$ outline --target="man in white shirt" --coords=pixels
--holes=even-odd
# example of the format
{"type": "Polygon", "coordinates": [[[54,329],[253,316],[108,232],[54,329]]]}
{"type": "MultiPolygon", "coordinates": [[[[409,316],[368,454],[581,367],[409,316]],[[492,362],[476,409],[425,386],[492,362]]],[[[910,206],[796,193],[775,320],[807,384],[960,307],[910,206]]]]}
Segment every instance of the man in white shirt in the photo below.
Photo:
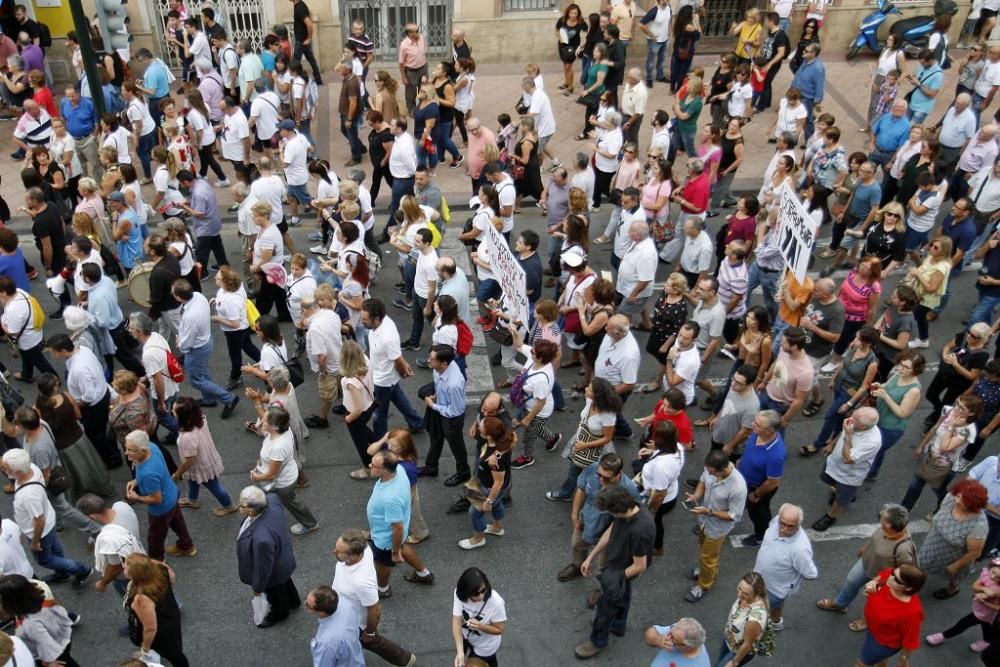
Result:
{"type": "Polygon", "coordinates": [[[438,254],[431,244],[433,236],[430,230],[425,227],[417,231],[414,237],[414,248],[418,253],[413,285],[414,291],[414,301],[411,308],[412,318],[412,325],[409,339],[402,345],[400,349],[419,350],[425,319],[432,320],[434,315],[434,304],[438,287],[436,266],[438,259],[438,254]]]}
{"type": "Polygon", "coordinates": [[[378,240],[379,244],[388,242],[388,226],[393,222],[395,213],[398,209],[403,196],[414,194],[415,177],[417,165],[414,137],[407,131],[408,127],[406,118],[398,118],[393,121],[392,130],[394,141],[389,159],[388,168],[393,180],[391,188],[391,199],[387,221],[378,240]]]}
{"type": "Polygon", "coordinates": [[[695,398],[695,385],[702,363],[700,354],[695,342],[701,330],[700,324],[692,320],[685,323],[679,330],[673,345],[667,354],[664,377],[665,385],[657,390],[673,387],[677,388],[683,393],[686,405],[693,405],[695,398]]]}
{"type": "Polygon", "coordinates": [[[10,519],[3,519],[0,523],[0,575],[18,574],[30,580],[34,578],[34,572],[21,543],[21,532],[16,523],[10,519]]]}
{"type": "Polygon", "coordinates": [[[382,611],[373,556],[367,539],[361,530],[352,528],[345,531],[336,541],[334,551],[337,562],[332,587],[340,597],[337,613],[350,614],[359,628],[362,647],[377,655],[390,664],[401,666],[415,664],[415,655],[377,633],[382,611]]]}
{"type": "Polygon", "coordinates": [[[647,329],[652,326],[646,305],[653,290],[653,283],[658,262],[658,255],[655,243],[649,236],[649,227],[645,221],[634,221],[630,224],[628,235],[631,243],[622,260],[618,270],[616,290],[620,298],[618,312],[631,318],[635,313],[640,313],[643,327],[647,329]]]}
{"type": "Polygon", "coordinates": [[[235,47],[228,42],[227,34],[223,29],[213,32],[210,39],[213,52],[218,56],[218,69],[226,88],[227,95],[231,95],[235,101],[239,98],[239,84],[238,73],[240,65],[240,59],[235,47]]]}
{"type": "Polygon", "coordinates": [[[638,221],[645,223],[645,212],[640,205],[641,192],[637,188],[627,187],[622,191],[620,208],[616,208],[609,218],[605,231],[611,233],[613,244],[610,260],[611,267],[616,271],[620,271],[620,265],[626,253],[634,245],[630,236],[631,223],[638,221]]]}
{"type": "Polygon", "coordinates": [[[687,279],[690,288],[694,288],[702,278],[707,276],[714,258],[714,247],[711,237],[704,231],[705,221],[698,218],[688,217],[684,223],[684,243],[679,262],[681,270],[687,279]]]}
{"type": "Polygon", "coordinates": [[[128,331],[142,346],[142,363],[145,370],[145,379],[153,406],[156,412],[159,424],[169,431],[169,435],[159,440],[159,444],[175,444],[178,432],[178,427],[172,408],[180,386],[171,379],[168,369],[168,354],[171,350],[166,339],[156,331],[153,321],[143,311],[130,312],[128,331]]]}
{"type": "Polygon", "coordinates": [[[418,432],[424,429],[423,419],[416,413],[400,385],[401,377],[413,377],[414,371],[401,353],[399,334],[395,324],[386,314],[385,306],[379,299],[369,298],[363,304],[361,317],[363,325],[369,330],[369,356],[375,390],[376,409],[373,417],[372,426],[375,437],[380,438],[386,433],[390,401],[405,419],[412,432],[418,432]]]}
{"type": "Polygon", "coordinates": [[[113,391],[105,380],[103,365],[89,348],[74,345],[73,341],[66,334],[58,334],[48,339],[47,346],[53,356],[64,361],[66,366],[66,390],[75,401],[81,412],[81,423],[86,434],[95,447],[107,466],[112,469],[122,466],[122,459],[117,444],[107,437],[109,406],[113,391]]]}
{"type": "Polygon", "coordinates": [[[223,112],[221,139],[221,148],[222,156],[232,164],[238,178],[243,181],[249,183],[249,166],[251,147],[251,134],[247,118],[238,104],[230,97],[225,97],[220,104],[223,112]]]}
{"type": "Polygon", "coordinates": [[[588,202],[593,201],[594,188],[595,184],[595,175],[591,165],[589,156],[586,153],[578,152],[575,157],[574,162],[574,170],[570,180],[571,187],[575,187],[584,191],[588,202]]]}
{"type": "MultiPolygon", "coordinates": [[[[556,121],[549,98],[544,90],[536,88],[535,80],[531,77],[523,77],[522,82],[522,89],[530,98],[530,105],[526,115],[533,118],[535,122],[535,131],[538,138],[537,152],[540,156],[545,155],[549,157],[551,161],[550,170],[560,167],[561,163],[548,149],[548,143],[557,130],[556,121]]],[[[544,161],[543,157],[540,161],[540,165],[544,161]]]]}
{"type": "Polygon", "coordinates": [[[646,14],[639,20],[639,28],[647,36],[647,55],[645,69],[646,88],[653,88],[654,68],[655,63],[656,81],[665,83],[669,82],[664,73],[664,64],[665,58],[669,51],[669,43],[672,14],[672,10],[669,0],[657,0],[649,6],[646,14]]]}
{"type": "Polygon", "coordinates": [[[229,419],[239,401],[239,397],[224,389],[212,380],[208,366],[213,347],[213,339],[211,329],[211,310],[207,299],[199,292],[194,291],[189,281],[179,278],[173,285],[171,291],[175,299],[181,304],[180,325],[177,338],[178,349],[183,355],[184,369],[189,383],[202,394],[202,407],[213,407],[219,402],[225,405],[220,418],[229,419]]]}
{"type": "Polygon", "coordinates": [[[982,112],[986,111],[1000,86],[1000,46],[994,44],[988,47],[986,64],[980,72],[974,85],[972,109],[978,121],[982,112]]]}
{"type": "Polygon", "coordinates": [[[249,39],[240,39],[237,45],[237,50],[240,60],[238,71],[238,84],[241,104],[250,104],[261,92],[256,87],[256,82],[263,81],[264,69],[263,63],[260,57],[254,50],[249,39]]]}
{"type": "Polygon", "coordinates": [[[859,489],[864,482],[882,443],[881,431],[876,427],[879,417],[878,411],[871,407],[857,408],[844,422],[842,431],[836,443],[830,443],[822,450],[826,457],[825,468],[819,478],[832,489],[835,495],[829,510],[812,525],[812,529],[822,533],[836,522],[837,517],[855,501],[859,489]]]}
{"type": "Polygon", "coordinates": [[[122,500],[109,505],[109,501],[89,492],[80,497],[76,504],[77,509],[102,527],[94,543],[95,568],[100,578],[95,584],[95,589],[99,592],[104,592],[110,583],[119,594],[124,596],[127,588],[128,580],[124,573],[124,560],[133,553],[146,554],[140,535],[137,515],[131,505],[122,500]]]}
{"type": "Polygon", "coordinates": [[[493,184],[498,196],[500,210],[495,212],[502,222],[501,233],[509,244],[511,235],[514,225],[514,208],[516,197],[516,191],[513,179],[503,171],[502,165],[498,162],[494,162],[487,165],[484,170],[487,180],[493,184]]]}
{"type": "Polygon", "coordinates": [[[278,111],[281,105],[280,99],[276,93],[268,89],[264,79],[258,79],[251,84],[258,94],[250,104],[249,127],[255,131],[256,138],[255,147],[258,151],[267,151],[268,156],[274,159],[274,152],[278,144],[278,126],[279,118],[278,111]]]}
{"type": "Polygon", "coordinates": [[[287,195],[290,206],[291,215],[288,221],[289,225],[294,226],[298,225],[300,221],[298,214],[300,205],[308,206],[312,198],[308,191],[308,158],[311,147],[306,137],[296,131],[295,122],[289,119],[283,119],[278,126],[284,144],[283,153],[284,174],[287,185],[287,195]]]}
{"type": "Polygon", "coordinates": [[[670,153],[670,136],[669,115],[664,109],[658,109],[654,114],[651,121],[652,133],[649,147],[647,152],[656,156],[666,158],[670,153]]]}
{"type": "MultiPolygon", "coordinates": [[[[709,367],[721,344],[726,315],[726,308],[719,297],[719,281],[711,276],[700,279],[695,289],[685,296],[693,307],[692,320],[698,324],[700,328],[695,344],[701,357],[702,372],[709,367]]],[[[709,402],[714,404],[716,396],[714,387],[706,380],[702,380],[697,385],[709,394],[709,402]]]]}
{"type": "MultiPolygon", "coordinates": [[[[595,376],[606,380],[612,384],[622,401],[623,407],[636,385],[641,358],[641,352],[635,337],[631,334],[628,316],[618,314],[610,317],[606,325],[606,334],[599,349],[595,365],[595,376]]],[[[627,439],[632,436],[632,429],[620,411],[616,418],[614,437],[627,439]]]]}
{"type": "Polygon", "coordinates": [[[3,308],[0,324],[8,338],[16,342],[21,358],[22,370],[13,377],[27,383],[32,383],[35,367],[42,373],[58,374],[43,354],[43,330],[35,326],[36,317],[42,314],[37,312],[36,300],[33,305],[28,293],[17,288],[14,280],[8,276],[0,276],[0,304],[3,308]]]}
{"type": "MultiPolygon", "coordinates": [[[[332,288],[326,284],[321,284],[312,297],[304,297],[302,301],[303,321],[306,327],[306,349],[311,368],[317,375],[318,393],[320,401],[318,412],[305,420],[307,427],[320,429],[329,427],[328,416],[340,393],[341,378],[340,355],[342,345],[341,320],[334,309],[336,303],[332,288]]],[[[343,414],[347,412],[341,405],[336,412],[343,414]]]]}
{"type": "Polygon", "coordinates": [[[782,611],[787,597],[798,590],[802,579],[815,580],[818,576],[818,570],[814,561],[812,548],[809,538],[802,528],[803,514],[801,507],[786,503],[779,510],[778,515],[771,522],[760,545],[753,571],[759,573],[765,581],[770,600],[770,625],[777,631],[784,629],[782,611]]]}
{"type": "MultiPolygon", "coordinates": [[[[250,198],[269,203],[271,207],[270,223],[276,226],[280,225],[284,217],[283,212],[283,201],[286,196],[286,188],[283,179],[272,171],[273,163],[268,157],[262,157],[256,162],[260,172],[259,177],[250,184],[250,198]]],[[[252,249],[252,240],[246,246],[247,250],[252,249]]],[[[253,224],[255,237],[257,227],[253,224]]]]}
{"type": "Polygon", "coordinates": [[[626,74],[625,83],[622,94],[621,108],[625,121],[622,127],[626,142],[637,144],[639,132],[648,99],[648,91],[642,80],[640,68],[630,68],[626,74]]]}
{"type": "Polygon", "coordinates": [[[40,470],[30,462],[29,453],[23,449],[11,449],[3,454],[3,472],[14,481],[13,512],[15,521],[21,532],[29,542],[34,559],[39,564],[56,572],[45,579],[45,583],[58,583],[68,580],[72,575],[74,588],[83,588],[93,571],[89,566],[63,556],[63,548],[56,530],[56,514],[47,496],[44,479],[40,470]]]}

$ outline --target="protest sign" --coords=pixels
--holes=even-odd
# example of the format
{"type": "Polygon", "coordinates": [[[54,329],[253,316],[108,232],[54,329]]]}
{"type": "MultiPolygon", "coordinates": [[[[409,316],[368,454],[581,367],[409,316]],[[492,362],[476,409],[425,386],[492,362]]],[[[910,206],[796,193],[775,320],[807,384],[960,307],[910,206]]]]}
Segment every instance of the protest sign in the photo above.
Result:
{"type": "Polygon", "coordinates": [[[503,310],[511,314],[515,320],[521,321],[527,328],[529,303],[526,292],[526,277],[523,269],[501,233],[492,225],[486,225],[485,238],[481,244],[487,248],[492,272],[501,286],[503,310]]]}
{"type": "Polygon", "coordinates": [[[817,221],[806,211],[787,181],[782,184],[780,195],[780,207],[778,217],[779,247],[786,266],[801,284],[805,279],[816,238],[817,221]]]}

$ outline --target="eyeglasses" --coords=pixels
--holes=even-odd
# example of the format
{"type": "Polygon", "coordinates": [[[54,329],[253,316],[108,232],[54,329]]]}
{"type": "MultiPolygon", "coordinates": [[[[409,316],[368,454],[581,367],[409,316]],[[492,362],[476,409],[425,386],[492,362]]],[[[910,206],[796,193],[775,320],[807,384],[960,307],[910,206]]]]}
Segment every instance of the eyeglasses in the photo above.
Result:
{"type": "Polygon", "coordinates": [[[624,149],[624,153],[633,154],[637,153],[636,152],[635,150],[626,149],[625,151],[624,149]]]}
{"type": "Polygon", "coordinates": [[[901,363],[897,365],[899,368],[904,370],[911,371],[911,373],[914,369],[912,365],[908,365],[901,363]]]}
{"type": "Polygon", "coordinates": [[[900,218],[900,215],[897,213],[889,212],[884,213],[885,217],[900,218]]]}

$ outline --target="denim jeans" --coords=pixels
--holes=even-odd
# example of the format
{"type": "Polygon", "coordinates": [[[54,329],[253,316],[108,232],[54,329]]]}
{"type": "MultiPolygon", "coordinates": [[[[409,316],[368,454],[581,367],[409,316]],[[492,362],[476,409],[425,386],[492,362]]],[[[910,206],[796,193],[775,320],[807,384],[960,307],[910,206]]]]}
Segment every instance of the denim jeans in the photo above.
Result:
{"type": "Polygon", "coordinates": [[[843,586],[835,599],[835,604],[842,609],[846,609],[853,601],[869,579],[864,569],[862,560],[859,558],[848,572],[843,586]]]}
{"type": "Polygon", "coordinates": [[[361,159],[362,153],[362,144],[358,134],[362,119],[362,115],[358,113],[352,122],[343,114],[340,115],[340,132],[348,141],[352,160],[357,161],[361,159]]]}
{"type": "MultiPolygon", "coordinates": [[[[715,667],[725,667],[735,657],[735,653],[729,650],[728,646],[724,637],[722,638],[719,657],[715,664],[715,667]]],[[[739,663],[739,665],[745,665],[753,659],[754,655],[753,653],[748,653],[739,663]]]]}
{"type": "MultiPolygon", "coordinates": [[[[925,481],[914,474],[911,478],[907,491],[903,499],[900,503],[909,510],[912,510],[920,496],[926,483],[925,481]]],[[[936,495],[939,503],[947,493],[947,488],[949,483],[949,479],[947,476],[939,489],[933,489],[936,495]]],[[[951,472],[949,476],[953,477],[955,472],[951,472]]]]}
{"type": "Polygon", "coordinates": [[[491,279],[487,279],[485,280],[481,280],[477,289],[476,297],[479,304],[484,304],[488,299],[500,297],[501,289],[498,281],[491,279]]]}
{"type": "Polygon", "coordinates": [[[645,70],[647,82],[654,79],[653,73],[655,64],[656,80],[665,78],[663,66],[665,58],[669,50],[669,39],[662,42],[656,42],[650,39],[647,43],[647,54],[645,70]]]}
{"type": "Polygon", "coordinates": [[[583,469],[571,462],[568,465],[566,477],[559,489],[555,494],[564,498],[572,498],[577,487],[577,480],[583,469]]]}
{"type": "Polygon", "coordinates": [[[688,156],[697,156],[696,132],[691,132],[689,133],[679,133],[684,149],[688,156]]]}
{"type": "Polygon", "coordinates": [[[438,163],[440,156],[435,147],[435,152],[431,153],[424,148],[422,139],[418,138],[416,142],[416,163],[418,167],[425,167],[430,170],[434,170],[438,163]]]}
{"type": "MultiPolygon", "coordinates": [[[[625,588],[623,597],[621,601],[612,602],[604,591],[602,582],[602,592],[594,611],[590,640],[595,646],[602,648],[608,646],[609,634],[612,630],[619,634],[624,634],[626,627],[626,622],[631,600],[631,581],[627,579],[624,583],[625,588]]],[[[606,577],[614,577],[618,574],[609,568],[605,570],[600,579],[602,580],[606,577]]]]}
{"type": "Polygon", "coordinates": [[[979,302],[974,307],[969,317],[969,327],[980,322],[984,322],[991,325],[993,321],[993,312],[1000,304],[1000,296],[986,296],[981,294],[979,302]]]}
{"type": "Polygon", "coordinates": [[[774,339],[772,345],[772,358],[776,358],[780,349],[780,343],[784,333],[791,325],[787,322],[779,317],[773,321],[772,332],[774,339]]]}
{"type": "Polygon", "coordinates": [[[423,419],[416,413],[398,382],[390,387],[375,386],[374,397],[376,406],[373,422],[373,430],[376,438],[381,438],[386,432],[389,407],[391,402],[402,415],[412,430],[416,430],[424,427],[423,419]]]}
{"type": "Polygon", "coordinates": [[[778,305],[774,298],[776,294],[777,284],[781,272],[761,269],[756,261],[750,265],[748,272],[748,297],[759,286],[761,287],[763,296],[764,306],[770,316],[771,321],[775,322],[777,318],[778,305]]]}
{"type": "MultiPolygon", "coordinates": [[[[476,533],[482,533],[486,530],[487,524],[485,517],[485,512],[477,509],[475,505],[470,505],[469,509],[469,513],[473,528],[476,533]]],[[[505,508],[503,502],[506,491],[502,491],[491,507],[491,513],[494,521],[502,521],[505,516],[505,508]]],[[[489,489],[480,484],[480,489],[484,495],[489,495],[489,489]]]]}
{"type": "Polygon", "coordinates": [[[921,125],[926,118],[928,114],[927,112],[914,111],[912,108],[908,112],[908,116],[911,122],[911,125],[921,125]]]}
{"type": "Polygon", "coordinates": [[[805,107],[806,113],[806,118],[804,127],[802,140],[807,141],[809,137],[811,137],[814,132],[813,112],[815,104],[814,100],[809,98],[803,98],[801,100],[805,107]]]}
{"type": "Polygon", "coordinates": [[[173,434],[177,434],[178,430],[178,424],[175,417],[172,412],[173,405],[177,395],[177,393],[164,401],[166,410],[161,412],[157,406],[157,401],[153,401],[153,408],[155,409],[159,425],[163,427],[173,434]]]}
{"type": "Polygon", "coordinates": [[[979,94],[973,93],[971,108],[975,116],[976,120],[976,125],[978,129],[980,122],[980,107],[985,98],[979,94]]]}
{"type": "Polygon", "coordinates": [[[53,570],[58,574],[67,576],[71,575],[84,576],[89,572],[90,567],[81,562],[65,557],[63,547],[54,528],[40,539],[40,551],[32,551],[33,557],[38,564],[53,570]]]}
{"type": "Polygon", "coordinates": [[[899,430],[885,429],[879,426],[882,439],[880,448],[875,458],[867,475],[867,479],[874,479],[877,475],[883,463],[886,454],[901,438],[905,431],[899,430]]]}
{"type": "Polygon", "coordinates": [[[448,122],[440,122],[441,128],[440,134],[437,140],[436,145],[438,157],[439,161],[444,161],[446,152],[451,154],[456,161],[461,155],[460,151],[451,138],[452,129],[454,121],[448,122]]]}
{"type": "Polygon", "coordinates": [[[412,324],[409,342],[419,345],[424,327],[425,321],[424,309],[428,300],[414,293],[411,312],[412,318],[412,324]]]}
{"type": "Polygon", "coordinates": [[[592,56],[587,54],[581,54],[580,61],[581,59],[581,71],[580,84],[585,85],[588,74],[592,66],[593,62],[592,56]]]}
{"type": "Polygon", "coordinates": [[[157,144],[157,133],[155,130],[144,135],[140,136],[136,149],[142,168],[145,178],[151,178],[151,151],[157,144]]]}
{"type": "Polygon", "coordinates": [[[230,495],[218,478],[201,483],[188,480],[188,498],[192,501],[198,501],[200,487],[203,486],[208,489],[217,500],[223,508],[230,508],[233,504],[232,499],[230,495]]]}
{"type": "Polygon", "coordinates": [[[202,394],[203,399],[211,401],[218,401],[228,405],[234,401],[236,397],[230,392],[224,389],[213,382],[209,373],[208,364],[212,352],[213,344],[211,340],[201,348],[194,348],[186,352],[184,356],[184,369],[187,374],[189,383],[202,394]]]}
{"type": "Polygon", "coordinates": [[[414,192],[414,186],[415,178],[412,176],[406,178],[394,177],[391,184],[391,199],[387,221],[383,229],[383,233],[386,233],[389,226],[394,223],[394,214],[398,209],[402,198],[406,195],[412,195],[414,192]]]}
{"type": "Polygon", "coordinates": [[[823,425],[815,439],[813,445],[818,448],[824,447],[829,440],[838,436],[842,429],[843,423],[847,415],[839,412],[839,408],[848,402],[851,397],[843,386],[838,381],[834,388],[833,399],[827,412],[824,418],[823,425]]]}

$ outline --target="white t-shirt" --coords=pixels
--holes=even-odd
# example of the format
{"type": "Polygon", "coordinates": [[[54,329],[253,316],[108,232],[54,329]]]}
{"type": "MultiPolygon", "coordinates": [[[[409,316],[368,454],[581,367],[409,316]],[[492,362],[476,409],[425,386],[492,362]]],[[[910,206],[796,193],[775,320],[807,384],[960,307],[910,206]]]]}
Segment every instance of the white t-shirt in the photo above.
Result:
{"type": "Polygon", "coordinates": [[[775,138],[786,132],[796,133],[797,129],[798,120],[807,118],[807,112],[804,104],[800,102],[794,107],[789,106],[786,97],[780,100],[774,133],[775,138]]]}
{"type": "Polygon", "coordinates": [[[328,171],[330,182],[320,179],[317,182],[317,199],[323,200],[328,199],[339,199],[339,180],[337,176],[333,171],[328,171]]]}
{"type": "Polygon", "coordinates": [[[638,376],[638,371],[641,359],[641,354],[637,341],[630,332],[623,339],[616,341],[609,335],[605,336],[599,349],[595,369],[595,376],[605,379],[613,385],[622,384],[636,384],[638,376]]]}
{"type": "Polygon", "coordinates": [[[223,116],[222,149],[222,156],[228,160],[243,161],[249,158],[244,149],[244,140],[250,136],[248,121],[241,109],[237,108],[234,112],[223,116]]]}
{"type": "Polygon", "coordinates": [[[39,345],[43,339],[43,331],[34,327],[34,308],[31,304],[26,293],[18,288],[17,294],[4,308],[0,321],[12,337],[17,337],[17,346],[19,350],[29,350],[39,345]]]}
{"type": "Polygon", "coordinates": [[[526,344],[521,347],[520,352],[527,356],[528,360],[523,367],[522,372],[527,371],[526,379],[523,384],[523,391],[528,398],[525,406],[525,410],[530,410],[536,401],[545,400],[545,404],[538,413],[537,418],[549,418],[554,410],[554,400],[551,400],[551,392],[555,381],[553,369],[551,364],[547,364],[540,369],[531,368],[534,362],[532,358],[531,347],[526,344]]]}
{"type": "Polygon", "coordinates": [[[21,542],[21,532],[17,524],[9,519],[3,519],[0,525],[0,575],[17,574],[29,579],[34,578],[34,573],[21,542]]]}
{"type": "Polygon", "coordinates": [[[936,191],[930,191],[931,195],[926,198],[921,198],[922,191],[918,190],[913,197],[917,198],[921,205],[927,207],[926,213],[918,214],[909,208],[909,202],[907,202],[908,216],[906,222],[907,226],[918,232],[923,232],[931,230],[934,226],[937,215],[941,205],[941,195],[936,191]]]}
{"type": "Polygon", "coordinates": [[[227,320],[239,322],[236,327],[220,324],[222,331],[241,331],[250,327],[246,307],[247,296],[241,285],[238,290],[234,292],[219,289],[216,295],[215,304],[217,315],[227,320]]]}
{"type": "Polygon", "coordinates": [[[352,566],[339,561],[335,567],[335,572],[332,587],[337,593],[340,599],[337,612],[347,614],[354,618],[359,628],[365,628],[367,623],[367,608],[377,604],[379,600],[376,572],[371,549],[366,546],[361,560],[352,566]]]}
{"type": "Polygon", "coordinates": [[[429,253],[420,253],[417,260],[414,281],[414,292],[420,297],[424,299],[428,298],[429,288],[429,282],[438,280],[436,265],[438,258],[437,252],[432,249],[429,253]]]}
{"type": "Polygon", "coordinates": [[[164,400],[176,394],[178,390],[178,384],[171,379],[167,371],[167,353],[169,347],[165,339],[157,332],[152,332],[142,348],[142,362],[149,382],[151,395],[154,400],[158,398],[155,385],[154,378],[157,373],[161,374],[165,393],[164,400]]]}
{"type": "Polygon", "coordinates": [[[752,99],[752,87],[749,82],[741,83],[734,81],[732,87],[728,100],[728,113],[730,117],[736,117],[743,118],[746,114],[746,105],[748,101],[752,99]]]}
{"type": "Polygon", "coordinates": [[[276,346],[272,343],[266,343],[261,346],[259,368],[266,372],[277,366],[281,366],[288,361],[288,352],[284,340],[280,346],[276,346]]]}
{"type": "MultiPolygon", "coordinates": [[[[673,365],[674,373],[684,380],[677,387],[684,395],[687,403],[689,404],[693,402],[695,394],[695,384],[701,365],[701,358],[697,347],[693,347],[688,350],[680,352],[675,359],[673,365]]],[[[676,340],[674,346],[677,346],[676,340]]]]}
{"type": "Polygon", "coordinates": [[[126,114],[131,126],[127,129],[131,130],[135,122],[141,122],[141,128],[140,135],[144,136],[156,130],[155,123],[148,109],[148,106],[139,99],[132,99],[129,103],[126,109],[126,114]]]}
{"type": "Polygon", "coordinates": [[[791,13],[794,4],[794,0],[772,0],[772,7],[774,12],[778,14],[781,19],[788,19],[791,13]]]}
{"type": "MultiPolygon", "coordinates": [[[[453,596],[453,616],[464,618],[463,614],[472,619],[476,619],[485,624],[507,621],[504,599],[494,590],[486,601],[478,601],[470,600],[464,603],[459,599],[456,592],[453,596]]],[[[500,635],[481,633],[472,633],[463,627],[462,632],[463,636],[475,650],[476,654],[482,656],[492,656],[499,650],[502,639],[500,635]]]]}
{"type": "Polygon", "coordinates": [[[646,26],[652,34],[652,38],[654,42],[660,43],[668,41],[670,37],[670,26],[672,15],[671,3],[667,3],[663,8],[657,7],[657,12],[655,18],[646,26]]]}
{"type": "Polygon", "coordinates": [[[41,470],[31,463],[32,478],[23,484],[15,483],[15,490],[13,506],[14,520],[24,536],[30,541],[34,534],[34,518],[44,515],[44,525],[41,537],[48,535],[54,528],[56,521],[54,509],[48,499],[41,470]]]}
{"type": "Polygon", "coordinates": [[[256,118],[256,133],[258,138],[263,141],[269,140],[278,132],[278,109],[280,105],[280,100],[274,92],[266,91],[251,102],[250,112],[251,118],[256,118]]]}
{"type": "Polygon", "coordinates": [[[317,282],[307,268],[301,276],[297,277],[290,277],[286,285],[286,289],[288,296],[288,304],[290,313],[294,322],[297,323],[302,319],[302,302],[305,297],[313,295],[317,286],[317,282]]]}
{"type": "Polygon", "coordinates": [[[271,224],[266,228],[261,229],[258,233],[253,246],[253,259],[254,263],[260,263],[263,250],[272,250],[272,255],[271,262],[281,264],[284,260],[284,250],[283,239],[280,231],[275,225],[271,224]]]}
{"type": "Polygon", "coordinates": [[[131,164],[131,160],[129,152],[129,143],[130,131],[123,127],[119,127],[118,129],[108,134],[102,142],[101,147],[110,146],[115,148],[118,153],[118,164],[131,164]]]}
{"type": "Polygon", "coordinates": [[[638,283],[643,282],[648,282],[647,286],[637,295],[640,299],[650,296],[653,291],[653,284],[658,263],[658,256],[655,244],[652,240],[647,238],[629,249],[625,254],[620,265],[617,280],[617,292],[628,298],[638,283]]]}
{"type": "Polygon", "coordinates": [[[390,387],[399,382],[401,378],[395,368],[395,360],[401,356],[401,351],[399,334],[396,325],[387,315],[378,327],[369,331],[368,341],[369,345],[370,362],[373,372],[373,379],[376,387],[390,387]]]}
{"type": "Polygon", "coordinates": [[[195,260],[193,250],[194,244],[189,235],[185,234],[185,241],[171,241],[167,247],[175,252],[179,262],[180,270],[182,276],[188,275],[194,269],[195,260]]]}
{"type": "Polygon", "coordinates": [[[497,212],[503,223],[501,233],[508,233],[513,230],[514,220],[513,207],[514,209],[516,198],[516,191],[513,180],[509,175],[504,174],[505,180],[495,186],[498,196],[499,204],[501,209],[508,206],[512,208],[510,217],[504,217],[497,212]]]}
{"type": "Polygon", "coordinates": [[[187,120],[191,127],[195,132],[202,131],[199,147],[203,147],[213,145],[216,139],[214,128],[201,112],[194,108],[189,108],[187,114],[187,120]]]}
{"type": "Polygon", "coordinates": [[[308,175],[307,164],[310,145],[308,141],[303,135],[297,133],[286,142],[283,154],[284,170],[286,182],[289,186],[304,185],[308,182],[308,175]]]}
{"type": "Polygon", "coordinates": [[[666,503],[675,499],[678,495],[679,477],[684,464],[684,450],[679,448],[677,454],[658,454],[644,464],[642,470],[643,492],[646,497],[650,497],[654,492],[667,491],[662,503],[666,503]]]}
{"type": "Polygon", "coordinates": [[[219,71],[225,85],[229,87],[232,80],[237,86],[239,82],[234,70],[238,70],[239,64],[239,57],[234,47],[230,44],[226,44],[219,53],[218,63],[219,65],[219,71]]]}
{"type": "Polygon", "coordinates": [[[593,402],[591,399],[587,399],[583,408],[580,414],[581,423],[585,422],[588,430],[594,435],[599,436],[603,434],[605,428],[614,426],[616,422],[616,414],[612,412],[603,412],[599,411],[591,414],[591,410],[593,402]]]}
{"type": "Polygon", "coordinates": [[[595,164],[596,168],[605,173],[614,173],[618,168],[620,163],[617,157],[624,143],[624,138],[620,128],[615,128],[604,133],[597,143],[598,151],[595,156],[595,164]],[[609,158],[601,153],[610,153],[616,157],[609,158]]]}
{"type": "Polygon", "coordinates": [[[285,488],[294,484],[298,477],[298,466],[294,458],[294,439],[292,431],[289,430],[273,439],[269,436],[264,438],[260,456],[260,461],[257,467],[257,472],[266,472],[270,466],[270,462],[276,461],[283,462],[280,471],[275,479],[263,485],[264,490],[269,491],[274,488],[285,488]]]}
{"type": "Polygon", "coordinates": [[[556,122],[548,96],[543,91],[537,90],[531,97],[531,103],[528,114],[536,114],[535,119],[535,127],[538,138],[544,138],[553,135],[556,131],[556,122]]]}
{"type": "MultiPolygon", "coordinates": [[[[128,504],[122,501],[117,501],[112,507],[116,515],[113,522],[103,526],[94,543],[94,550],[95,566],[98,572],[103,574],[106,567],[110,565],[120,565],[130,555],[134,553],[147,553],[141,542],[138,530],[138,521],[134,511],[128,504]]],[[[117,578],[124,579],[124,572],[117,578]]]]}
{"type": "Polygon", "coordinates": [[[988,96],[994,86],[1000,85],[1000,62],[992,63],[987,60],[985,65],[979,75],[974,86],[974,92],[978,95],[984,98],[988,96]]]}
{"type": "Polygon", "coordinates": [[[196,61],[200,58],[204,58],[211,61],[212,57],[211,47],[208,41],[206,34],[201,31],[195,33],[189,48],[193,60],[196,61]]]}
{"type": "Polygon", "coordinates": [[[432,342],[435,344],[442,344],[451,346],[457,350],[458,334],[457,326],[453,324],[438,324],[435,329],[432,335],[432,342]]]}
{"type": "Polygon", "coordinates": [[[285,185],[281,178],[275,174],[260,177],[251,184],[250,189],[251,196],[255,197],[257,200],[269,203],[273,209],[270,218],[271,223],[276,226],[281,223],[283,216],[283,203],[286,193],[285,185]]]}
{"type": "Polygon", "coordinates": [[[11,637],[14,647],[14,651],[11,660],[8,660],[3,667],[21,667],[35,665],[34,657],[24,640],[15,636],[11,637]]]}

